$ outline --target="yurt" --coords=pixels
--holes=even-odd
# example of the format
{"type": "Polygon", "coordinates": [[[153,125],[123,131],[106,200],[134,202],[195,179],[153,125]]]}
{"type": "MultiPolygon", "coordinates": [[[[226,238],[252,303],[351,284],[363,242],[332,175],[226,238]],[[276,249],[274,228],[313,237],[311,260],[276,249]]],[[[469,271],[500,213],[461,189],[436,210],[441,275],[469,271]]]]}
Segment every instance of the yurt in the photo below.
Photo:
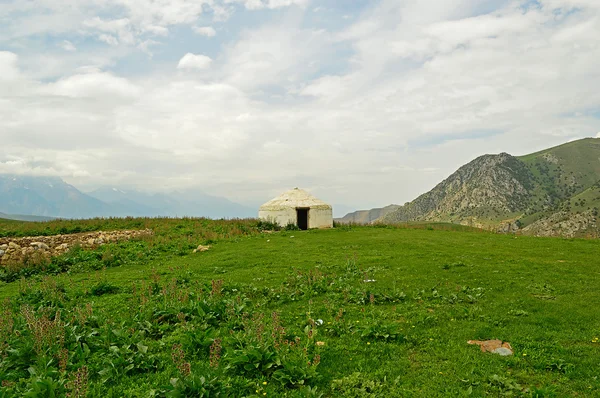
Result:
{"type": "Polygon", "coordinates": [[[333,228],[332,206],[318,199],[302,189],[294,188],[269,201],[260,207],[259,212],[259,218],[276,223],[283,227],[289,224],[295,224],[302,230],[317,228],[333,228]]]}

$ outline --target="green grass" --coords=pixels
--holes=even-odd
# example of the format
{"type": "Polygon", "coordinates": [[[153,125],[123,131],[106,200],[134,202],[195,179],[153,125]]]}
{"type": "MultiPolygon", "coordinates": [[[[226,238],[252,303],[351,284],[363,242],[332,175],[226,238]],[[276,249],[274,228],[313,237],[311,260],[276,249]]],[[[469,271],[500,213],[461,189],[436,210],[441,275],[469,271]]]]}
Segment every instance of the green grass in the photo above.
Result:
{"type": "MultiPolygon", "coordinates": [[[[155,238],[168,248],[167,242],[186,242],[185,251],[167,249],[97,271],[34,277],[28,280],[0,285],[0,299],[7,299],[2,320],[12,318],[19,335],[7,332],[6,321],[0,328],[0,348],[6,343],[0,366],[0,379],[8,381],[0,396],[21,396],[38,388],[74,392],[74,383],[67,384],[87,366],[88,396],[108,397],[193,396],[269,396],[386,397],[403,396],[596,396],[600,394],[599,363],[600,312],[596,309],[600,298],[599,241],[498,235],[434,224],[393,227],[344,227],[321,231],[289,231],[261,234],[248,222],[248,230],[214,236],[210,251],[193,255],[189,249],[207,239],[182,234],[194,220],[165,224],[155,238]],[[35,351],[36,335],[24,320],[24,308],[31,308],[36,318],[52,320],[59,309],[69,359],[62,370],[58,361],[61,345],[47,344],[35,351]],[[511,342],[516,355],[507,358],[480,352],[478,347],[466,344],[467,339],[495,339],[511,342]],[[221,347],[219,365],[210,367],[210,347],[221,347]],[[94,311],[87,319],[82,314],[89,303],[94,311]],[[301,338],[298,346],[281,344],[301,338]]],[[[135,247],[133,242],[122,249],[146,251],[148,246],[135,247]]],[[[225,227],[206,221],[206,231],[225,227]]]]}

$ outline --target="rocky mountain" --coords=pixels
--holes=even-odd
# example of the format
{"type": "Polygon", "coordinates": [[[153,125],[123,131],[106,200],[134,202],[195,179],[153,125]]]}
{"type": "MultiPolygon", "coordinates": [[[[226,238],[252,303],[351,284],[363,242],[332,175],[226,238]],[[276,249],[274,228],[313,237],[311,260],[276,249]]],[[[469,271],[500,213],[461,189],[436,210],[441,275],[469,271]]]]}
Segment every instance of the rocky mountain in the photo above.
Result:
{"type": "Polygon", "coordinates": [[[230,201],[225,198],[211,196],[197,190],[191,190],[161,194],[153,194],[115,188],[101,188],[89,193],[84,193],[57,177],[42,177],[7,175],[0,175],[0,210],[6,217],[0,214],[0,218],[27,220],[40,220],[30,216],[69,218],[77,218],[139,216],[180,216],[192,216],[218,218],[252,217],[256,215],[255,210],[230,201]],[[14,216],[14,214],[23,214],[28,216],[14,216]]]}
{"type": "Polygon", "coordinates": [[[598,235],[598,210],[600,206],[600,139],[590,138],[576,141],[525,156],[517,157],[505,153],[481,156],[459,169],[431,190],[412,201],[378,218],[375,222],[392,223],[418,221],[436,221],[451,222],[508,232],[517,230],[534,235],[593,236],[598,235]]]}
{"type": "Polygon", "coordinates": [[[422,221],[420,220],[462,222],[474,219],[494,220],[500,218],[511,218],[527,211],[528,205],[527,197],[533,188],[533,176],[529,171],[525,164],[509,154],[503,153],[498,155],[485,155],[478,158],[461,168],[439,184],[435,188],[392,212],[380,218],[382,221],[391,222],[422,221]]]}

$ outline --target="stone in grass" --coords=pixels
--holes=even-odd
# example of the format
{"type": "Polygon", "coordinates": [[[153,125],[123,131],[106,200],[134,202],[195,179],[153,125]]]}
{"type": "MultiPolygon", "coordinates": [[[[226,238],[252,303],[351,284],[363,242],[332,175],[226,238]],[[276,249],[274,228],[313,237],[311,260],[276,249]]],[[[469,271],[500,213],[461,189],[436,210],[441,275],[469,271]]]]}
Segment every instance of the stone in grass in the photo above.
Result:
{"type": "Polygon", "coordinates": [[[195,253],[208,251],[211,247],[212,246],[208,246],[200,245],[192,252],[195,253]]]}
{"type": "Polygon", "coordinates": [[[498,354],[502,356],[508,356],[513,355],[513,353],[511,349],[505,347],[502,347],[498,348],[491,352],[498,354]]]}
{"type": "Polygon", "coordinates": [[[498,354],[502,356],[508,356],[513,354],[512,348],[509,342],[504,342],[504,343],[500,340],[488,340],[484,341],[474,340],[470,340],[466,343],[474,345],[479,345],[482,352],[490,352],[498,354]]]}
{"type": "Polygon", "coordinates": [[[42,242],[34,242],[29,245],[37,250],[50,250],[50,247],[46,244],[42,242]]]}

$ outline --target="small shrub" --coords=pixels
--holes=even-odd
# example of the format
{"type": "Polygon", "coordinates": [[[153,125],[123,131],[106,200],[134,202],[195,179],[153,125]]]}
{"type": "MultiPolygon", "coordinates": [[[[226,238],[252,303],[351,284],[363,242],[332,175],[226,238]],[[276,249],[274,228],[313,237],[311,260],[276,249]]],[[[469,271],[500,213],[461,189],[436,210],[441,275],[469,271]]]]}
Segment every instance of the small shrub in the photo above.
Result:
{"type": "Polygon", "coordinates": [[[256,228],[260,231],[277,231],[281,230],[281,226],[277,223],[273,221],[260,219],[256,224],[256,228]]]}
{"type": "Polygon", "coordinates": [[[100,282],[99,282],[90,289],[90,294],[96,296],[100,296],[108,294],[112,294],[116,293],[120,291],[119,287],[114,285],[107,281],[102,281],[100,282]]]}
{"type": "Polygon", "coordinates": [[[161,397],[196,397],[200,398],[207,397],[215,397],[224,396],[226,391],[222,382],[218,377],[211,377],[199,376],[195,374],[191,374],[190,376],[181,378],[172,378],[169,386],[165,387],[158,396],[161,397]]]}
{"type": "Polygon", "coordinates": [[[335,396],[340,396],[352,398],[364,398],[378,396],[383,392],[383,386],[381,382],[368,379],[367,376],[359,372],[356,372],[348,376],[332,381],[332,389],[335,393],[335,396]]]}
{"type": "Polygon", "coordinates": [[[298,231],[301,229],[295,223],[289,222],[284,228],[285,231],[298,231]]]}

